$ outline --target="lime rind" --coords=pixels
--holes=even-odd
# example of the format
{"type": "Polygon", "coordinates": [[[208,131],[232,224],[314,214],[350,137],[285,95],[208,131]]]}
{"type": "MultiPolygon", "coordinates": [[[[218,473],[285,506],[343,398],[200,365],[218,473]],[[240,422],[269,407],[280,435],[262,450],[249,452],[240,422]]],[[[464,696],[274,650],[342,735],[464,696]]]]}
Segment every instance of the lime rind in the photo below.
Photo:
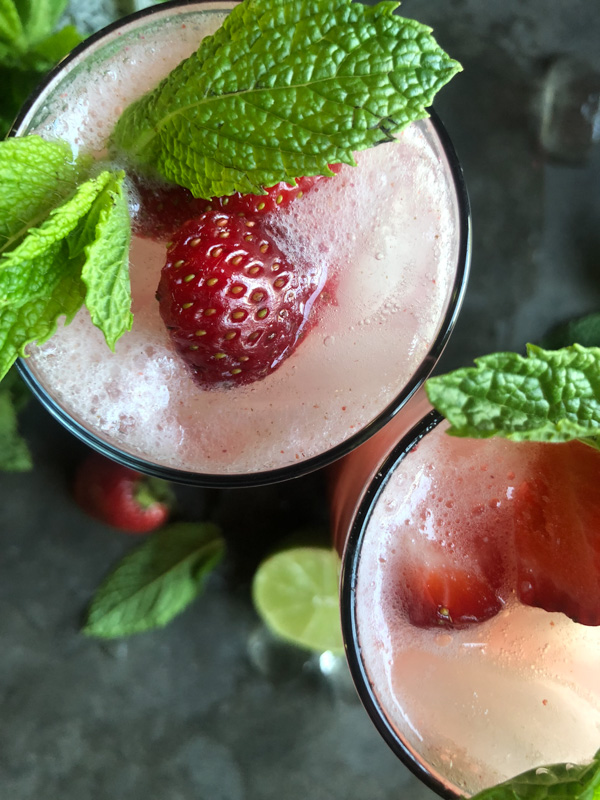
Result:
{"type": "Polygon", "coordinates": [[[339,609],[339,579],[341,562],[337,552],[331,549],[312,547],[296,547],[277,552],[261,563],[254,577],[252,592],[255,608],[267,627],[277,636],[300,647],[320,652],[329,651],[339,653],[343,651],[339,609]]]}

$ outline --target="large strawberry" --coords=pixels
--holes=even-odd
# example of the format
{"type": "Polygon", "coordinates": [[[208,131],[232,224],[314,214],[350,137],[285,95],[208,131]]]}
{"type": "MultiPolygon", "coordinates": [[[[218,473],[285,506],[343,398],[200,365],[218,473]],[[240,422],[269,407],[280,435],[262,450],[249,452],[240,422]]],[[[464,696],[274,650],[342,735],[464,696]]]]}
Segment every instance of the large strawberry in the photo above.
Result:
{"type": "Polygon", "coordinates": [[[515,538],[517,565],[517,593],[522,603],[554,612],[562,612],[576,622],[588,625],[600,625],[600,458],[593,448],[576,442],[566,445],[538,446],[535,464],[535,477],[521,484],[515,495],[515,538]]]}
{"type": "Polygon", "coordinates": [[[221,211],[211,211],[187,223],[178,231],[170,245],[157,292],[161,315],[179,352],[193,369],[200,385],[205,388],[217,386],[246,384],[263,378],[275,370],[293,350],[307,326],[312,307],[323,285],[324,278],[317,269],[291,264],[257,219],[246,218],[221,211]]]}
{"type": "MultiPolygon", "coordinates": [[[[295,186],[282,182],[266,189],[264,195],[236,193],[230,196],[214,197],[209,200],[194,198],[190,191],[180,186],[147,181],[141,177],[132,174],[130,178],[134,191],[133,228],[137,235],[159,241],[168,241],[185,222],[211,210],[223,210],[231,214],[244,215],[263,215],[286,207],[295,199],[301,197],[317,184],[327,178],[323,176],[298,177],[295,186]]],[[[341,168],[341,164],[335,164],[330,167],[336,174],[341,168]]]]}

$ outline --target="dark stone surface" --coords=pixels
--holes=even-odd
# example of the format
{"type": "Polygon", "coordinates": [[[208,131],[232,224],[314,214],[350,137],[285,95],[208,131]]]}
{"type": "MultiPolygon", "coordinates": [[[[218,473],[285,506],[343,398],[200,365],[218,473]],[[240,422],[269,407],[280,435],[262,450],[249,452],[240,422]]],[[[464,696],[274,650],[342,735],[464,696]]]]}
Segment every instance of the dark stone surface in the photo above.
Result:
{"type": "MultiPolygon", "coordinates": [[[[35,454],[35,470],[27,475],[0,475],[0,799],[5,800],[267,800],[423,800],[434,797],[387,750],[354,697],[343,668],[327,679],[318,668],[317,660],[275,645],[260,627],[249,600],[249,579],[256,561],[280,536],[303,525],[326,522],[326,505],[322,474],[277,487],[224,492],[179,489],[182,516],[200,520],[210,513],[224,524],[230,544],[230,559],[210,580],[205,596],[166,629],[120,642],[101,643],[83,637],[78,630],[81,616],[101,578],[135,542],[86,518],[72,503],[68,490],[70,473],[84,449],[34,404],[23,417],[22,426],[35,454]]],[[[522,349],[526,340],[538,340],[550,325],[572,315],[599,309],[600,164],[598,151],[583,167],[548,165],[538,145],[540,83],[549,60],[561,53],[598,60],[600,13],[596,0],[572,0],[568,8],[557,0],[506,0],[496,3],[473,0],[405,0],[402,11],[434,26],[440,42],[463,63],[466,71],[444,90],[437,104],[463,163],[473,205],[474,233],[472,276],[461,317],[441,364],[442,370],[468,363],[475,356],[498,349],[522,349]]],[[[111,6],[74,0],[80,15],[92,20],[111,14],[111,6]]]]}

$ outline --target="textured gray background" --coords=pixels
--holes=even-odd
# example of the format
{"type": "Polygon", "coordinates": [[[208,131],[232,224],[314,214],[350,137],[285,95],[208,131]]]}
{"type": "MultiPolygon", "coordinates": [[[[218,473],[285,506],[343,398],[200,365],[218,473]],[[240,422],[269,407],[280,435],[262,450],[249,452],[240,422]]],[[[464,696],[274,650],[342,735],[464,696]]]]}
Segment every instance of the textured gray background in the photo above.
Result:
{"type": "MultiPolygon", "coordinates": [[[[72,504],[68,491],[70,474],[83,449],[33,403],[23,417],[23,429],[34,451],[36,467],[32,474],[0,476],[0,800],[296,800],[424,800],[434,795],[411,777],[381,742],[352,693],[342,664],[333,676],[324,677],[316,660],[276,646],[266,638],[249,603],[248,586],[255,562],[278,537],[301,525],[327,520],[322,474],[277,487],[223,492],[179,489],[181,513],[187,519],[217,518],[223,522],[230,543],[229,560],[211,580],[206,595],[167,629],[108,645],[85,639],[77,632],[81,614],[103,575],[134,542],[86,518],[72,504]]],[[[600,163],[597,151],[583,167],[549,165],[537,144],[540,87],[549,59],[563,53],[599,61],[600,9],[597,0],[509,0],[405,0],[402,13],[432,24],[441,43],[464,64],[465,72],[443,91],[437,106],[461,156],[471,196],[475,231],[472,276],[462,315],[441,364],[443,369],[468,363],[474,356],[498,349],[521,349],[525,341],[538,339],[550,324],[575,314],[600,309],[599,251],[600,227],[600,163]]],[[[81,25],[93,30],[116,14],[115,4],[73,0],[73,12],[81,25]]],[[[122,1],[119,12],[143,5],[122,1]]]]}

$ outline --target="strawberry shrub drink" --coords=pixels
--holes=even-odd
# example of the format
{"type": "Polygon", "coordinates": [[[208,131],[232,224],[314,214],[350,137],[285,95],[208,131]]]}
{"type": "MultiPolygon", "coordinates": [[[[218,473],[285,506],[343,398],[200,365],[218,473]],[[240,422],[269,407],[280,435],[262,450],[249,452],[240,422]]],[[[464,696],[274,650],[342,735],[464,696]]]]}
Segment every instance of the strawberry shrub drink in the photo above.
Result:
{"type": "MultiPolygon", "coordinates": [[[[558,443],[462,438],[446,434],[448,423],[428,405],[424,393],[404,407],[396,420],[336,466],[333,513],[338,549],[346,538],[342,587],[342,621],[350,667],[362,701],[382,735],[398,755],[433,788],[446,798],[478,792],[529,770],[534,772],[519,786],[556,779],[544,765],[562,763],[562,773],[592,760],[600,742],[600,451],[581,440],[558,443]],[[356,471],[372,475],[363,488],[353,483],[356,471]]],[[[506,793],[496,797],[525,797],[506,793]]]]}
{"type": "Polygon", "coordinates": [[[72,321],[49,338],[51,323],[39,336],[27,335],[28,359],[21,364],[29,382],[51,411],[81,438],[107,454],[143,470],[190,482],[248,484],[277,480],[317,467],[348,451],[384,423],[424,379],[439,356],[454,321],[466,279],[468,255],[468,204],[457,160],[441,125],[419,106],[459,68],[434,43],[426,28],[392,15],[389,3],[380,12],[346,1],[323,5],[321,24],[330,26],[332,43],[326,52],[310,41],[319,38],[302,19],[307,3],[252,2],[243,7],[228,3],[166,4],[135,16],[91,38],[55,71],[17,122],[16,136],[39,134],[46,142],[66,141],[80,164],[90,154],[98,164],[88,172],[112,198],[99,218],[106,234],[97,257],[81,246],[98,272],[92,279],[82,272],[95,311],[63,312],[72,321]],[[347,70],[361,78],[335,74],[318,100],[284,84],[303,59],[310,74],[335,64],[344,42],[347,6],[356,17],[352,36],[366,36],[372,15],[391,83],[411,85],[410,94],[395,97],[382,78],[368,79],[349,55],[347,70]],[[270,44],[254,45],[255,17],[276,30],[281,69],[272,64],[270,44]],[[127,278],[122,271],[104,275],[101,258],[129,260],[133,318],[118,293],[125,293],[127,278]],[[132,221],[132,239],[124,246],[114,214],[124,196],[132,221]],[[341,91],[361,129],[357,135],[329,107],[342,107],[341,91]],[[394,72],[394,62],[423,51],[418,72],[394,72]],[[115,311],[121,316],[119,332],[109,336],[97,319],[105,315],[111,325],[115,311]],[[304,31],[307,44],[298,55],[290,30],[304,31]],[[290,16],[283,21],[274,22],[278,6],[290,16]],[[201,48],[169,78],[171,71],[197,50],[201,48]],[[382,106],[370,111],[370,95],[382,106]]]}

